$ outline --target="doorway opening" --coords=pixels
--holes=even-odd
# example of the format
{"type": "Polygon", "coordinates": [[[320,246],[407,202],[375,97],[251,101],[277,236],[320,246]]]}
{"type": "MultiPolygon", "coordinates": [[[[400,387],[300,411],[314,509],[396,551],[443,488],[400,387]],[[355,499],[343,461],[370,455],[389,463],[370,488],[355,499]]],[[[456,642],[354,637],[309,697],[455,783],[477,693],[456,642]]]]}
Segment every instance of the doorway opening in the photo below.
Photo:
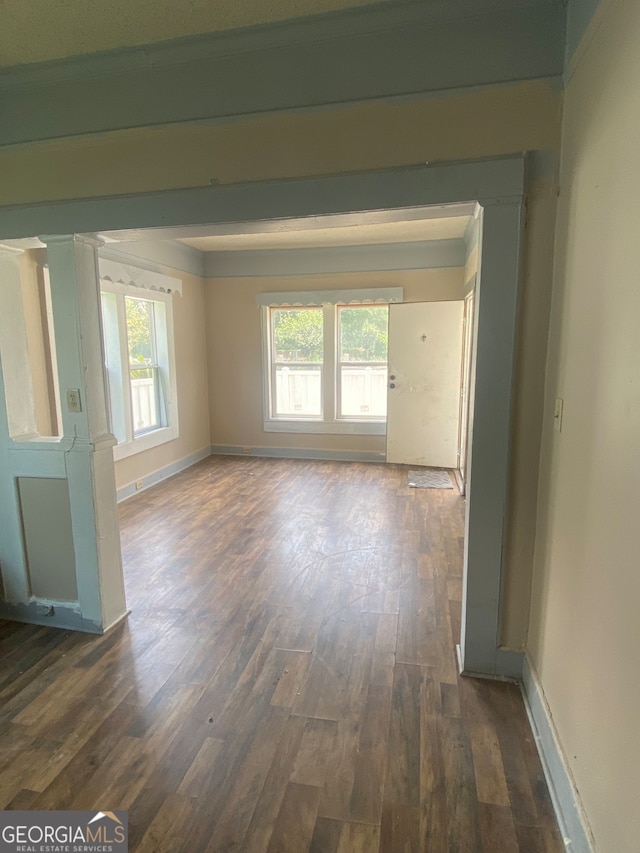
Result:
{"type": "MultiPolygon", "coordinates": [[[[432,218],[447,218],[453,206],[466,205],[468,214],[481,209],[483,225],[477,253],[481,259],[477,289],[474,430],[466,458],[468,501],[467,505],[461,666],[465,671],[497,675],[514,675],[519,662],[498,647],[503,544],[506,520],[506,489],[509,459],[511,385],[524,179],[524,158],[514,157],[496,161],[444,165],[262,185],[214,188],[118,199],[115,204],[109,199],[41,207],[23,211],[19,223],[7,212],[0,212],[0,233],[16,239],[33,233],[99,233],[112,244],[149,238],[148,226],[156,229],[153,236],[163,241],[176,239],[178,229],[187,240],[211,235],[213,230],[228,235],[269,223],[271,230],[302,229],[310,222],[321,222],[323,217],[342,217],[348,226],[355,217],[378,217],[381,222],[397,220],[399,211],[412,211],[419,220],[428,208],[432,218]]],[[[72,521],[83,496],[70,491],[72,521]]],[[[72,389],[65,388],[66,406],[77,405],[72,389]]],[[[64,342],[58,342],[58,362],[64,361],[64,342]]],[[[14,440],[7,436],[7,448],[14,440]]]]}

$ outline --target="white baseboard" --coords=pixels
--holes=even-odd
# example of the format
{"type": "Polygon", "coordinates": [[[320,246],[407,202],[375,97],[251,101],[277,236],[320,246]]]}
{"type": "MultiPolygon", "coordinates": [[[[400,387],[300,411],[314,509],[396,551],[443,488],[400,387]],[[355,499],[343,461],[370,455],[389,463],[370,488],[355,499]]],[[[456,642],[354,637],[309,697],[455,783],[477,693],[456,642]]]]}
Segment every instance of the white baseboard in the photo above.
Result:
{"type": "Polygon", "coordinates": [[[78,602],[63,602],[46,599],[33,599],[26,603],[11,604],[6,602],[0,602],[0,619],[11,621],[95,634],[101,634],[105,631],[99,623],[85,619],[82,615],[78,602]]]}
{"type": "Polygon", "coordinates": [[[167,466],[145,475],[141,479],[143,483],[142,488],[136,488],[136,483],[131,483],[122,487],[117,490],[117,499],[118,503],[123,501],[172,476],[190,467],[205,458],[211,455],[211,447],[206,447],[201,450],[194,453],[167,466]]]}
{"type": "Polygon", "coordinates": [[[527,654],[524,655],[521,687],[525,705],[553,804],[565,847],[571,853],[596,853],[595,846],[586,815],[569,766],[567,762],[554,725],[553,718],[537,674],[527,654]]]}
{"type": "Polygon", "coordinates": [[[318,460],[367,462],[386,462],[386,457],[384,453],[357,451],[340,451],[320,450],[297,448],[255,447],[246,448],[241,446],[213,445],[210,452],[214,455],[238,455],[252,457],[290,458],[318,460]]]}
{"type": "Polygon", "coordinates": [[[456,652],[459,674],[468,677],[501,681],[520,682],[522,678],[523,661],[524,653],[519,650],[513,650],[502,647],[498,647],[491,666],[484,670],[475,670],[466,666],[463,662],[463,655],[461,646],[457,643],[456,652]]]}

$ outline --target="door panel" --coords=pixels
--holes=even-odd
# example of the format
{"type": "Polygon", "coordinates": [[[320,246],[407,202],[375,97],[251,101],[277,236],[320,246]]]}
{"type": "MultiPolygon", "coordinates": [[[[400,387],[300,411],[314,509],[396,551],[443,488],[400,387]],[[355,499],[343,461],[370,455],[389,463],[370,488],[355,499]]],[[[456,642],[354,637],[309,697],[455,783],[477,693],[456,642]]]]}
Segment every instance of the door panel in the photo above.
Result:
{"type": "Polygon", "coordinates": [[[457,468],[458,462],[463,313],[463,301],[403,303],[389,305],[389,367],[387,429],[387,462],[451,468],[457,468]]]}

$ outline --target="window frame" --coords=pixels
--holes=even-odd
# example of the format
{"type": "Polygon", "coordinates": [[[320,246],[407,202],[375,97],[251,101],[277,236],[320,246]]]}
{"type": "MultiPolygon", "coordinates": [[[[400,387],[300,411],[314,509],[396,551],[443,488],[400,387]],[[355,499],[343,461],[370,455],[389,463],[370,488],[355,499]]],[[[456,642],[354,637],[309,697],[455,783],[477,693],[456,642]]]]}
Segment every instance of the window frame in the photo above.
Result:
{"type": "Polygon", "coordinates": [[[388,351],[386,361],[343,361],[342,354],[341,330],[342,326],[341,314],[342,310],[351,309],[359,310],[364,308],[387,307],[387,330],[389,317],[389,303],[380,303],[373,304],[364,302],[362,303],[335,304],[335,321],[336,349],[335,376],[336,389],[335,393],[336,419],[340,421],[349,421],[382,422],[386,423],[387,418],[386,411],[384,417],[377,415],[367,415],[363,414],[358,418],[352,415],[345,415],[342,411],[342,395],[343,367],[385,367],[387,371],[387,383],[388,381],[388,351]]]}
{"type": "Polygon", "coordinates": [[[117,436],[124,433],[125,439],[119,441],[113,448],[114,460],[118,461],[161,445],[179,437],[179,433],[173,313],[173,302],[171,294],[123,284],[100,277],[102,335],[105,352],[105,378],[108,390],[109,415],[112,433],[117,436]],[[132,414],[131,375],[127,330],[126,297],[154,303],[153,318],[154,349],[158,374],[158,388],[164,403],[159,414],[163,425],[135,434],[132,414]],[[118,411],[113,411],[113,396],[109,372],[114,371],[120,381],[119,389],[115,392],[120,394],[118,411]],[[105,317],[103,293],[112,299],[111,316],[105,317]],[[116,430],[113,418],[119,418],[120,424],[116,430]]]}
{"type": "MultiPolygon", "coordinates": [[[[136,440],[149,433],[165,427],[167,419],[163,388],[163,366],[159,363],[158,352],[157,307],[162,304],[145,296],[125,294],[125,304],[126,324],[128,344],[128,377],[133,407],[133,372],[143,370],[151,371],[155,395],[156,420],[152,426],[138,431],[133,423],[133,439],[136,440]],[[149,314],[149,330],[152,358],[149,364],[136,363],[131,361],[131,342],[128,338],[129,328],[129,317],[127,309],[127,300],[150,303],[153,307],[149,314]]],[[[166,336],[166,323],[162,323],[164,327],[160,332],[161,336],[166,336]]]]}
{"type": "MultiPolygon", "coordinates": [[[[269,366],[269,417],[275,421],[290,421],[298,422],[311,421],[315,422],[324,420],[324,389],[325,375],[324,344],[323,348],[323,360],[319,362],[292,362],[288,364],[299,366],[305,366],[319,368],[320,378],[320,412],[318,416],[290,413],[280,415],[274,414],[275,405],[277,397],[277,370],[280,365],[287,366],[288,363],[276,360],[273,356],[273,337],[274,333],[273,312],[280,310],[289,311],[320,310],[322,306],[268,306],[267,310],[269,366]]],[[[323,314],[323,342],[324,340],[324,312],[323,314]]]]}
{"type": "Polygon", "coordinates": [[[263,427],[265,432],[323,434],[386,435],[386,417],[367,416],[361,417],[339,416],[339,379],[340,359],[338,333],[338,307],[387,305],[403,301],[403,288],[365,289],[360,295],[357,290],[316,292],[312,293],[260,294],[256,300],[261,312],[263,392],[263,427]],[[298,416],[273,416],[273,396],[275,388],[274,362],[272,358],[272,331],[271,314],[272,310],[296,308],[323,308],[322,417],[298,416]]]}

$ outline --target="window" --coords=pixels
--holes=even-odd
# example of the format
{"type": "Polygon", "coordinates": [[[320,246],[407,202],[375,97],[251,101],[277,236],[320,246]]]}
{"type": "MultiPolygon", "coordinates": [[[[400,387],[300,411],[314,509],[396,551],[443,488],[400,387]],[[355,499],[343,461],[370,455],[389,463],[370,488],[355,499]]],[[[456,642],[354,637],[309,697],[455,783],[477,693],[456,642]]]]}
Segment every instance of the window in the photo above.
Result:
{"type": "Polygon", "coordinates": [[[388,305],[361,305],[357,306],[337,306],[339,363],[337,375],[338,383],[339,416],[343,418],[367,418],[386,419],[387,383],[388,305]]]}
{"type": "Polygon", "coordinates": [[[322,418],[323,336],[323,308],[270,309],[271,345],[271,385],[273,390],[272,407],[272,417],[301,418],[322,418]]]}
{"type": "Polygon", "coordinates": [[[173,345],[172,303],[170,295],[101,280],[101,298],[105,360],[112,431],[119,442],[113,453],[116,459],[122,458],[171,440],[178,436],[173,345]]]}
{"type": "Polygon", "coordinates": [[[393,288],[362,292],[362,302],[356,302],[359,291],[334,291],[311,294],[261,294],[257,300],[263,311],[263,336],[266,431],[384,434],[386,425],[388,314],[388,302],[402,299],[402,289],[393,288]],[[289,303],[307,300],[317,303],[298,306],[289,303]],[[285,296],[289,301],[288,305],[277,304],[285,296]]]}
{"type": "Polygon", "coordinates": [[[157,353],[156,322],[156,303],[150,300],[125,296],[126,329],[127,333],[133,436],[137,438],[152,430],[160,429],[166,423],[166,408],[164,404],[157,353]]]}

